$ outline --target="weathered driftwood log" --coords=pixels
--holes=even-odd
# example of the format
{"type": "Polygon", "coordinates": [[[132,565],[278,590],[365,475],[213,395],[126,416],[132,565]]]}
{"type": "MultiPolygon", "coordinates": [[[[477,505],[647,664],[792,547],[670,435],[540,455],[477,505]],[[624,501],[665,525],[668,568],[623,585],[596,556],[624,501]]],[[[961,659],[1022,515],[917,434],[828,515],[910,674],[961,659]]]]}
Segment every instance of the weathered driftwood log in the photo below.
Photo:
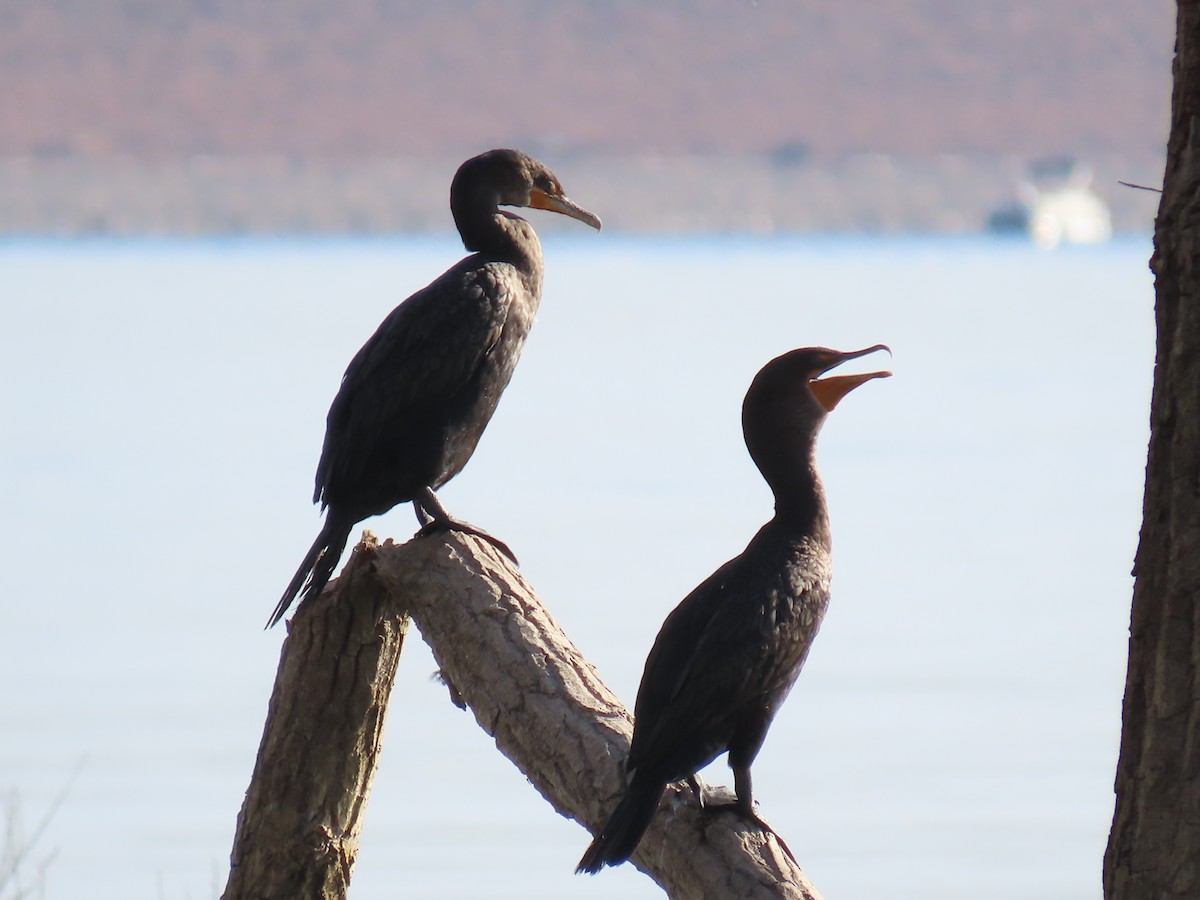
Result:
{"type": "Polygon", "coordinates": [[[361,819],[377,764],[385,713],[409,618],[393,601],[370,567],[372,544],[363,543],[335,588],[297,614],[284,645],[255,769],[237,822],[229,878],[223,897],[227,900],[322,900],[345,897],[357,851],[361,819]]]}
{"type": "MultiPolygon", "coordinates": [[[[303,606],[293,620],[253,781],[240,817],[227,900],[248,897],[329,898],[343,896],[356,849],[358,816],[365,803],[378,743],[378,731],[408,615],[416,622],[454,696],[471,709],[479,723],[557,811],[592,828],[598,828],[622,792],[621,763],[628,751],[632,718],[558,626],[521,575],[487,543],[470,536],[451,534],[397,545],[360,545],[342,577],[318,599],[303,606]],[[312,724],[354,733],[322,736],[321,753],[271,759],[290,738],[272,736],[312,724]],[[297,716],[297,707],[345,702],[359,691],[373,700],[323,717],[320,710],[297,716]],[[261,865],[306,868],[306,874],[281,886],[289,873],[276,868],[262,876],[239,878],[239,869],[261,865]],[[321,773],[296,771],[299,764],[321,766],[321,773]],[[354,762],[335,757],[344,745],[354,762]],[[333,784],[339,780],[344,793],[339,803],[333,784]],[[328,652],[340,644],[345,656],[328,652]],[[275,721],[286,712],[293,723],[275,721]]],[[[775,837],[747,828],[732,814],[703,814],[690,788],[674,786],[632,861],[677,898],[791,898],[819,900],[819,895],[775,837]]],[[[306,739],[298,734],[290,740],[303,747],[306,739]]],[[[588,841],[581,829],[580,852],[588,841]]],[[[575,857],[561,862],[573,868],[575,857]]]]}

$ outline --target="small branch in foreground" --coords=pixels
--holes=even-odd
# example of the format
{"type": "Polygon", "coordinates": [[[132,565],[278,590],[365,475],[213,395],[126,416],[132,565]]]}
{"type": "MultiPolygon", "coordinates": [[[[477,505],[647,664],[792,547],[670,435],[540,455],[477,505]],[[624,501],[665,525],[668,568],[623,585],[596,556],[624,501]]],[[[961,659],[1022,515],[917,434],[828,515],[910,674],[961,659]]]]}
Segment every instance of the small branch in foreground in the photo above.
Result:
{"type": "Polygon", "coordinates": [[[45,874],[58,851],[51,851],[42,859],[32,864],[36,866],[36,874],[31,885],[23,886],[22,874],[29,868],[33,851],[43,837],[51,821],[61,806],[82,769],[85,760],[81,759],[76,765],[64,786],[54,798],[46,812],[30,832],[26,834],[21,824],[20,801],[17,791],[11,791],[3,802],[5,823],[3,844],[0,848],[0,900],[23,900],[44,894],[45,874]]]}

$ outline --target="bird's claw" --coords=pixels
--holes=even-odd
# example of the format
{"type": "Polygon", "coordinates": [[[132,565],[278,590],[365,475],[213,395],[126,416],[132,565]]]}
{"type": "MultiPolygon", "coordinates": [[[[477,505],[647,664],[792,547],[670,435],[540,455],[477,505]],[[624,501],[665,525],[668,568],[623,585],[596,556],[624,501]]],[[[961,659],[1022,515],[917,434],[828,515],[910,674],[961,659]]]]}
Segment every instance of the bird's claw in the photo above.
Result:
{"type": "Polygon", "coordinates": [[[701,810],[702,814],[707,816],[730,812],[738,816],[746,825],[775,838],[779,845],[793,863],[799,864],[786,842],[777,832],[754,812],[739,801],[717,803],[702,803],[701,810]]]}
{"type": "Polygon", "coordinates": [[[416,538],[423,538],[442,531],[455,531],[476,536],[491,544],[514,564],[519,567],[519,561],[513,552],[506,543],[482,530],[466,523],[456,520],[440,521],[434,519],[418,530],[414,536],[416,538]]]}

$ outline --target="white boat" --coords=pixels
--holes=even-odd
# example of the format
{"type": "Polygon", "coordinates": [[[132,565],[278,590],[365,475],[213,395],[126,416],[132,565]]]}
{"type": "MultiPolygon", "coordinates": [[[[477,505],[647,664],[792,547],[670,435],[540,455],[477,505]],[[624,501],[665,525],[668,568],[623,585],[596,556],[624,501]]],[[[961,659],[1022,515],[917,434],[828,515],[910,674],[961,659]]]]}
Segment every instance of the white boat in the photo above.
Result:
{"type": "Polygon", "coordinates": [[[989,218],[989,229],[994,230],[1023,230],[1040,248],[1052,249],[1062,244],[1094,244],[1108,241],[1112,235],[1112,215],[1106,203],[1091,187],[1092,173],[1088,167],[1070,160],[1048,162],[1031,166],[1029,173],[1018,187],[1019,202],[994,211],[989,218]]]}

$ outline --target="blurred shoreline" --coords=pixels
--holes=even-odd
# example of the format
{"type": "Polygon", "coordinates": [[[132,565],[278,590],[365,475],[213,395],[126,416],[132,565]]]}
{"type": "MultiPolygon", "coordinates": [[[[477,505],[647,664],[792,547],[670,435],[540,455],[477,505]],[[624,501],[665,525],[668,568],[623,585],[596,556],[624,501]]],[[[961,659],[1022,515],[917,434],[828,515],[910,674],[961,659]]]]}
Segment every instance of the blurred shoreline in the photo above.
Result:
{"type": "MultiPolygon", "coordinates": [[[[197,157],[186,160],[145,161],[129,157],[0,158],[0,236],[449,233],[453,228],[448,209],[448,186],[459,161],[419,157],[314,161],[281,157],[197,157]]],[[[867,154],[824,159],[759,156],[606,156],[541,154],[561,178],[571,198],[602,215],[607,229],[635,233],[977,233],[985,230],[989,214],[1014,200],[1027,163],[1020,158],[943,155],[927,159],[867,154]]],[[[1094,191],[1110,206],[1115,233],[1151,232],[1159,194],[1121,186],[1121,181],[1159,188],[1164,160],[1157,156],[1136,157],[1087,157],[1094,191]]],[[[554,217],[541,217],[538,228],[560,228],[554,217]]]]}

